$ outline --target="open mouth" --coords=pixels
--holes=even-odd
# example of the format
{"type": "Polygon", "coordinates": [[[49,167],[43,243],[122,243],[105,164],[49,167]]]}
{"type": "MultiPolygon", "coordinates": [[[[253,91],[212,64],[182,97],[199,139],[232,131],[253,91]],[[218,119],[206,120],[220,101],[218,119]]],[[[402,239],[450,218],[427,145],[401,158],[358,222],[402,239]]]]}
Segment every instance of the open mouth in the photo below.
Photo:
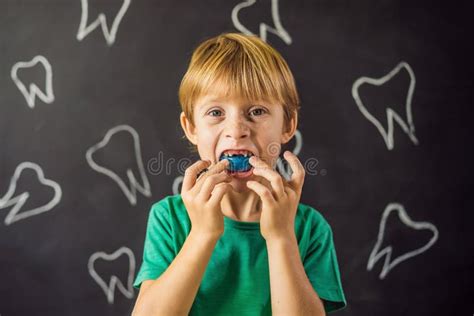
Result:
{"type": "Polygon", "coordinates": [[[255,155],[253,153],[247,150],[241,150],[237,151],[231,150],[226,150],[219,156],[219,161],[225,159],[229,160],[229,164],[227,169],[229,173],[233,175],[235,174],[239,174],[243,175],[249,173],[253,167],[249,162],[250,157],[255,155]]]}

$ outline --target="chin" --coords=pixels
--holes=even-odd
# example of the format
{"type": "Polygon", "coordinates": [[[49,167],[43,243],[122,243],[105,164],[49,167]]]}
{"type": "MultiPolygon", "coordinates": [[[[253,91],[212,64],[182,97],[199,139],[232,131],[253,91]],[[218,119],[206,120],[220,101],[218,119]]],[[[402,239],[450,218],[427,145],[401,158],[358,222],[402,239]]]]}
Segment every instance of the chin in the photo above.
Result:
{"type": "Polygon", "coordinates": [[[236,182],[235,178],[231,183],[232,187],[234,192],[241,193],[247,192],[252,190],[246,186],[246,181],[237,180],[236,182]]]}

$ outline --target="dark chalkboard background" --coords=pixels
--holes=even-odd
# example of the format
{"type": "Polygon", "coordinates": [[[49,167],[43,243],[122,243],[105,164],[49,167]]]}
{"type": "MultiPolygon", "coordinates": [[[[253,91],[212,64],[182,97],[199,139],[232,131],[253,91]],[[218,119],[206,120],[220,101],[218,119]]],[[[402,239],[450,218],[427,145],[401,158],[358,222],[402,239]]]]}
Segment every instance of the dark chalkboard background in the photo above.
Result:
{"type": "MultiPolygon", "coordinates": [[[[189,152],[179,124],[177,90],[194,47],[202,40],[226,31],[241,31],[232,20],[232,11],[243,1],[131,1],[119,24],[114,41],[107,42],[100,26],[78,41],[82,9],[80,1],[5,1],[0,2],[0,242],[0,315],[130,315],[138,292],[125,293],[140,266],[149,206],[173,192],[185,168],[178,169],[175,161],[195,161],[197,157],[189,152]],[[12,77],[12,69],[27,88],[32,81],[45,91],[47,66],[21,67],[20,62],[31,62],[35,56],[43,56],[51,66],[54,101],[37,98],[31,107],[12,77]],[[126,169],[140,179],[134,144],[139,144],[143,167],[149,187],[128,196],[124,193],[130,186],[126,169]],[[87,162],[87,152],[102,141],[109,131],[122,125],[130,128],[112,134],[107,146],[92,153],[93,161],[123,178],[125,187],[87,162]],[[115,274],[126,287],[107,294],[107,286],[115,274]],[[168,172],[156,170],[161,157],[162,163],[175,159],[168,172]],[[43,171],[49,185],[41,184],[36,171],[43,171]],[[36,214],[31,211],[52,202],[50,209],[40,208],[36,214]]],[[[285,56],[296,78],[302,101],[299,128],[301,142],[294,139],[289,147],[302,146],[297,156],[311,169],[305,180],[302,201],[318,209],[331,224],[348,306],[340,315],[472,315],[474,311],[472,208],[472,148],[473,63],[471,10],[467,5],[437,6],[430,1],[400,4],[395,1],[280,1],[277,12],[282,26],[291,38],[291,43],[271,32],[266,39],[285,56]],[[358,107],[351,89],[360,77],[383,78],[403,62],[404,68],[381,86],[364,83],[356,90],[366,110],[387,130],[387,108],[399,114],[401,123],[409,125],[406,111],[407,93],[412,82],[411,114],[413,130],[405,132],[393,119],[393,148],[389,149],[381,133],[358,107]],[[367,270],[384,217],[383,240],[377,252],[390,248],[392,266],[382,278],[385,256],[367,270]],[[398,215],[404,210],[412,222],[404,222],[398,215]],[[415,230],[413,222],[423,222],[425,229],[415,230]],[[391,204],[395,211],[382,216],[391,204]],[[422,252],[406,259],[418,249],[422,252]]],[[[270,0],[259,0],[237,12],[241,24],[258,35],[260,22],[274,27],[270,0]]],[[[125,1],[89,1],[87,26],[93,24],[100,12],[106,12],[108,29],[125,1]]]]}

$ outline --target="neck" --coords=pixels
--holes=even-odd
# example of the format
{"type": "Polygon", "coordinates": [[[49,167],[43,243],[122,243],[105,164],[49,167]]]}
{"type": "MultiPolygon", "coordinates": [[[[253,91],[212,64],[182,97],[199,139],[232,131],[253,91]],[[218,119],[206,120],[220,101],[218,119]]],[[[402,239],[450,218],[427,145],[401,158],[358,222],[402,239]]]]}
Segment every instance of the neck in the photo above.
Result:
{"type": "Polygon", "coordinates": [[[261,200],[259,196],[252,190],[249,189],[242,192],[238,192],[234,190],[229,191],[222,197],[221,203],[222,213],[226,216],[230,218],[238,221],[249,222],[259,222],[261,211],[261,200]]]}

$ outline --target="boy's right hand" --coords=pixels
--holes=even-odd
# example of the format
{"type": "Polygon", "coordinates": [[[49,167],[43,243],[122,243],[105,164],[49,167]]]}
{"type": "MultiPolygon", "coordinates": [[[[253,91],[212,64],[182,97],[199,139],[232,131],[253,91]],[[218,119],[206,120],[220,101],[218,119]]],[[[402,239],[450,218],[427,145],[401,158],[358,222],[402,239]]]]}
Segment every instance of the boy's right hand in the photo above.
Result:
{"type": "Polygon", "coordinates": [[[181,195],[191,221],[193,232],[214,238],[220,238],[224,231],[224,218],[222,212],[220,203],[224,194],[233,188],[230,183],[232,180],[232,176],[228,175],[225,170],[229,164],[228,160],[224,159],[215,164],[210,167],[210,162],[201,160],[198,161],[186,169],[181,192],[181,195]],[[209,167],[208,171],[198,177],[198,174],[203,170],[209,167]]]}

